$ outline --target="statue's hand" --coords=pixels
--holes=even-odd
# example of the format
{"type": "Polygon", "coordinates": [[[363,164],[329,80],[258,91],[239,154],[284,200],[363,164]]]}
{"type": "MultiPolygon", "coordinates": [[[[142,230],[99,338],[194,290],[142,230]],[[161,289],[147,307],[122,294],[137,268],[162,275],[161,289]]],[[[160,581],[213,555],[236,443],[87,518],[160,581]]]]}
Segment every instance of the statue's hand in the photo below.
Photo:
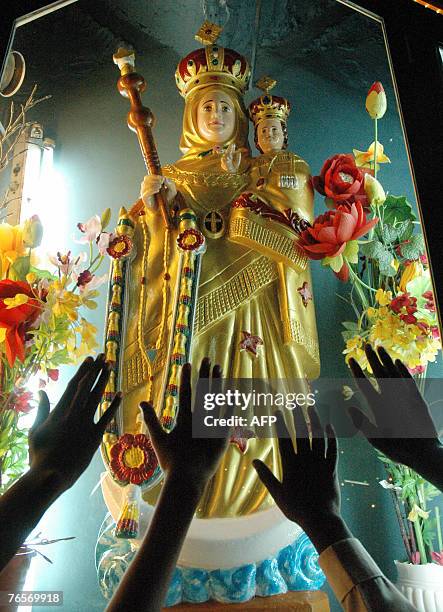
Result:
{"type": "Polygon", "coordinates": [[[221,161],[221,166],[224,171],[230,173],[236,173],[240,167],[241,159],[241,150],[236,150],[236,146],[235,143],[231,143],[226,150],[222,156],[221,161]]]}
{"type": "MultiPolygon", "coordinates": [[[[210,477],[215,473],[221,458],[228,446],[229,428],[220,429],[219,438],[194,438],[192,432],[191,387],[190,383],[191,375],[191,364],[185,364],[182,370],[179,400],[179,411],[175,428],[169,433],[163,430],[152,405],[146,402],[141,403],[149,433],[162,470],[168,475],[174,474],[190,484],[196,485],[199,489],[205,486],[210,477]]],[[[207,358],[202,361],[199,374],[199,379],[210,379],[210,362],[207,358]]],[[[215,365],[212,371],[212,378],[211,391],[221,382],[221,366],[215,365]]],[[[204,412],[203,403],[196,402],[194,409],[194,417],[199,412],[204,412]]]]}
{"type": "Polygon", "coordinates": [[[174,182],[161,175],[146,175],[141,183],[140,196],[147,207],[154,211],[158,208],[156,202],[154,195],[158,193],[163,185],[167,204],[171,204],[177,194],[177,190],[174,182]]]}

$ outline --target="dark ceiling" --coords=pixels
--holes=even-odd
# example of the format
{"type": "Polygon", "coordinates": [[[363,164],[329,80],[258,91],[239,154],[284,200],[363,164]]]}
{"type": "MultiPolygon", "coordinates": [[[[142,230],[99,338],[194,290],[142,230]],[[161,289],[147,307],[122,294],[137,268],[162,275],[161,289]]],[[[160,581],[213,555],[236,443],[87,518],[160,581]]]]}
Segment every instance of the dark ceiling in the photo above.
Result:
{"type": "Polygon", "coordinates": [[[78,2],[23,27],[18,30],[14,47],[22,51],[41,85],[40,92],[44,93],[62,78],[83,78],[99,64],[108,64],[110,56],[121,43],[132,46],[138,53],[148,54],[152,47],[167,46],[181,56],[197,46],[193,36],[205,18],[216,21],[225,27],[219,42],[244,53],[250,60],[256,48],[256,76],[275,72],[277,66],[279,74],[302,67],[314,71],[320,76],[361,90],[371,84],[375,76],[386,73],[386,55],[381,28],[379,24],[335,0],[168,0],[79,0],[78,2]]]}

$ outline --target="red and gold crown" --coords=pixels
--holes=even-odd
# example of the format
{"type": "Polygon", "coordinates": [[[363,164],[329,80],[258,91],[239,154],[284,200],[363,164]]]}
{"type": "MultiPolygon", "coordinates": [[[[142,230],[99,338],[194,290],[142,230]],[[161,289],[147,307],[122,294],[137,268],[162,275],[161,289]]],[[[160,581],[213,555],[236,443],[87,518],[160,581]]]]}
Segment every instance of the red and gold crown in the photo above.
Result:
{"type": "Polygon", "coordinates": [[[275,118],[286,123],[288,117],[291,110],[291,106],[288,100],[282,97],[269,94],[269,91],[275,86],[277,82],[266,75],[260,79],[256,84],[257,87],[265,92],[262,96],[254,100],[249,106],[249,116],[255,127],[262,119],[269,118],[275,118]]]}
{"type": "Polygon", "coordinates": [[[249,65],[246,59],[234,50],[221,47],[215,43],[221,31],[219,26],[206,21],[194,37],[205,46],[190,53],[179,62],[175,75],[176,84],[182,96],[186,98],[193,89],[213,84],[221,84],[232,88],[243,94],[248,86],[250,71],[249,65]]]}

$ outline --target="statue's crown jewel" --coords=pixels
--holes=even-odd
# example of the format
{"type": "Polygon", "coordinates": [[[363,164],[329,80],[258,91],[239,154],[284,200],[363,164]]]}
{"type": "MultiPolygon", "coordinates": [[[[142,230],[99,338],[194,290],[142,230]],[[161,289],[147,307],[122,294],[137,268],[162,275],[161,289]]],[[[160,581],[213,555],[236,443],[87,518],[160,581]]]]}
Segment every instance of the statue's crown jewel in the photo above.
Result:
{"type": "Polygon", "coordinates": [[[176,83],[181,95],[186,98],[192,90],[213,84],[221,84],[234,89],[243,94],[246,90],[249,82],[250,70],[247,60],[240,54],[235,51],[215,44],[222,29],[215,24],[206,21],[196,34],[196,39],[206,46],[190,53],[179,62],[175,75],[176,83]]]}
{"type": "Polygon", "coordinates": [[[253,101],[249,106],[249,116],[255,127],[261,120],[268,118],[275,118],[286,123],[291,110],[291,106],[288,100],[282,97],[270,94],[269,91],[275,87],[277,81],[267,76],[263,76],[255,85],[264,91],[263,95],[253,101]]]}

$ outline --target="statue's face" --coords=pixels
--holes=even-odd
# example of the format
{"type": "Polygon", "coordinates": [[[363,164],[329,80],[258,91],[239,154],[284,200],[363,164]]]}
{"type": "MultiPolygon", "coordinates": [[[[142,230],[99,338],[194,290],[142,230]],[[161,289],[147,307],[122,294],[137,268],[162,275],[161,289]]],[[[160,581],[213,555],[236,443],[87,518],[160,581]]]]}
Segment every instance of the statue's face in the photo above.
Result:
{"type": "Polygon", "coordinates": [[[235,110],[233,102],[229,95],[216,89],[209,89],[205,93],[198,104],[197,113],[197,126],[200,136],[211,143],[218,144],[223,144],[231,138],[234,132],[235,124],[235,110]]]}
{"type": "Polygon", "coordinates": [[[278,119],[272,118],[266,118],[259,122],[257,129],[257,142],[263,153],[269,153],[275,151],[279,151],[283,148],[284,142],[284,135],[282,125],[278,119]]]}

